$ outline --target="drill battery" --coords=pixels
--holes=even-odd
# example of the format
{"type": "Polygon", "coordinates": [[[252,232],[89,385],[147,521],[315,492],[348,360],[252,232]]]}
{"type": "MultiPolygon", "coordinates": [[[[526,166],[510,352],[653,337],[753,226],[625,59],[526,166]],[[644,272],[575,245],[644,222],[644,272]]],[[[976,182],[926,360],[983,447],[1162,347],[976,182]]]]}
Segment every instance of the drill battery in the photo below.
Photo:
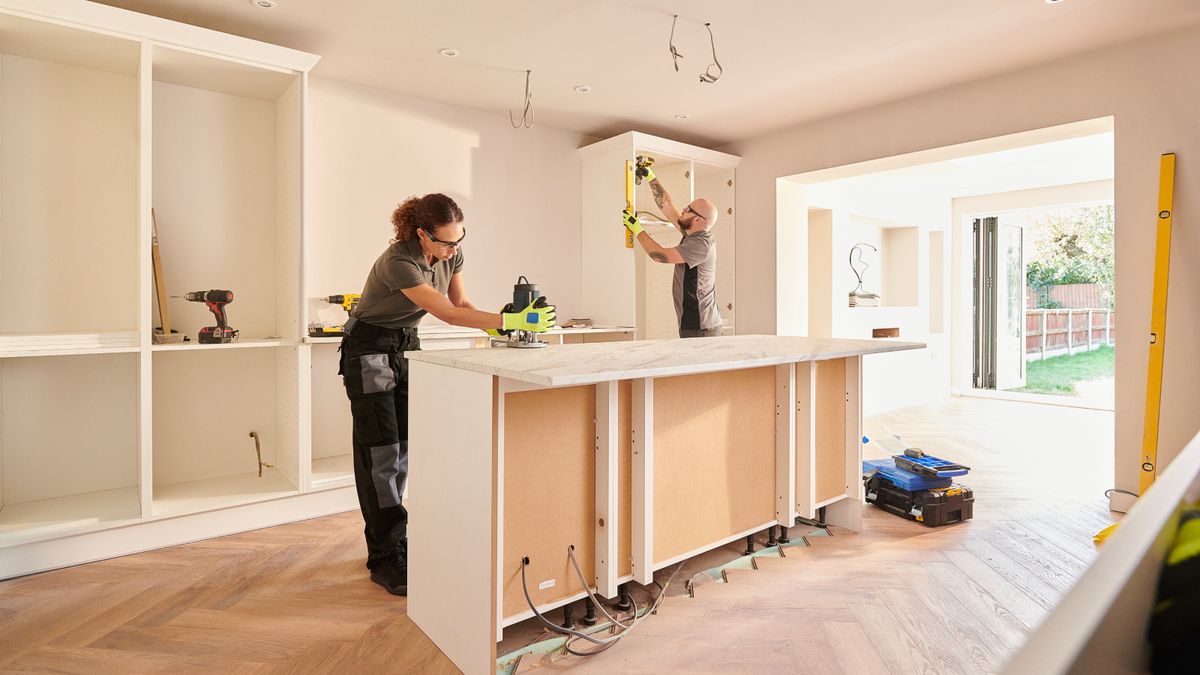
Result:
{"type": "Polygon", "coordinates": [[[201,328],[198,335],[199,343],[204,344],[223,344],[237,342],[239,334],[238,330],[225,326],[211,326],[201,328]]]}

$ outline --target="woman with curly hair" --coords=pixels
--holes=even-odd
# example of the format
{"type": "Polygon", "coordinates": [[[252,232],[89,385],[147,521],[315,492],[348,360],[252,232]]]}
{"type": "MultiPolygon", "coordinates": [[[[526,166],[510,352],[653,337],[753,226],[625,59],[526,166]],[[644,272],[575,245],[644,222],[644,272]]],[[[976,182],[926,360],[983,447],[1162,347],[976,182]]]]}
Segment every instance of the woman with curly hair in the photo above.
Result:
{"type": "Polygon", "coordinates": [[[420,349],[417,327],[425,313],[453,325],[483,329],[496,336],[503,330],[546,331],[555,324],[555,308],[551,305],[533,306],[511,313],[491,313],[477,310],[467,298],[463,273],[464,214],[455,202],[444,194],[436,193],[404,200],[391,215],[395,237],[369,271],[359,304],[347,323],[341,347],[340,370],[353,414],[353,447],[355,480],[364,522],[371,579],[396,596],[407,594],[407,511],[401,503],[408,471],[408,363],[403,353],[420,349]]]}

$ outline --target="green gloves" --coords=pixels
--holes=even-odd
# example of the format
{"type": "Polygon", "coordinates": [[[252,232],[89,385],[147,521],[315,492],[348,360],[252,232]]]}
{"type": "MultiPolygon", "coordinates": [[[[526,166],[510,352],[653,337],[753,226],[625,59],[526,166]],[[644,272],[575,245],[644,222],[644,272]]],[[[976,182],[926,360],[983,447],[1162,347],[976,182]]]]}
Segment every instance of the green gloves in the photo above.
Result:
{"type": "Polygon", "coordinates": [[[502,313],[504,330],[518,330],[534,332],[545,332],[555,326],[556,309],[554,305],[547,304],[544,297],[539,297],[521,312],[502,313]]]}
{"type": "Polygon", "coordinates": [[[627,209],[623,211],[623,224],[633,235],[635,237],[643,231],[643,228],[636,216],[627,209]]]}
{"type": "MultiPolygon", "coordinates": [[[[484,330],[489,336],[497,338],[506,337],[511,335],[512,331],[502,328],[499,329],[492,328],[484,330]]],[[[512,303],[507,303],[500,309],[499,313],[503,316],[506,313],[513,312],[514,308],[512,303]]]]}
{"type": "Polygon", "coordinates": [[[655,181],[656,176],[650,167],[644,164],[639,164],[635,170],[635,176],[642,180],[649,181],[655,181]]]}

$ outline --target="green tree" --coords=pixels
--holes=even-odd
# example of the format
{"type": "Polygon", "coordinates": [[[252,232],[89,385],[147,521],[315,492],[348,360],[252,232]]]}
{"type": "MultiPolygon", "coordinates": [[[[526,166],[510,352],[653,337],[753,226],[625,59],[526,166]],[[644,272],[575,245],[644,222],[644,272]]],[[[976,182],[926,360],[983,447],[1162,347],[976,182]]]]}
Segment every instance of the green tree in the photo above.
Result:
{"type": "Polygon", "coordinates": [[[1055,285],[1091,283],[1101,286],[1102,300],[1108,307],[1112,307],[1114,283],[1114,235],[1115,213],[1113,205],[1098,205],[1051,212],[1033,222],[1035,234],[1026,271],[1028,285],[1037,292],[1040,306],[1047,307],[1048,288],[1055,285]]]}

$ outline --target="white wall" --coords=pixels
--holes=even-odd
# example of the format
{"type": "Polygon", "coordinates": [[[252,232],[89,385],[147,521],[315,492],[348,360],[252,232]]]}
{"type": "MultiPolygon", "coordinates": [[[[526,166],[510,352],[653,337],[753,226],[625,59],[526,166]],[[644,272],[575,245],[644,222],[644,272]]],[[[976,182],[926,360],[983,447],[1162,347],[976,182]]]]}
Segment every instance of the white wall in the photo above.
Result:
{"type": "Polygon", "coordinates": [[[453,197],[464,211],[467,236],[464,247],[469,296],[480,309],[496,311],[512,298],[512,286],[522,273],[538,284],[565,319],[586,311],[581,305],[581,165],[575,150],[593,139],[549,128],[512,129],[508,119],[337,81],[316,77],[311,79],[308,163],[309,297],[361,291],[369,268],[393,236],[389,218],[396,204],[409,196],[441,191],[453,197]]]}
{"type": "MultiPolygon", "coordinates": [[[[1117,329],[1118,344],[1144,344],[1151,295],[1154,237],[1146,236],[1156,210],[1159,155],[1164,152],[1179,152],[1174,207],[1178,214],[1200,211],[1200,190],[1186,158],[1200,156],[1197,111],[1200,105],[1200,73],[1191,66],[1200,56],[1200,29],[1193,28],[1097,51],[851,113],[731,145],[723,150],[741,155],[737,199],[742,216],[737,241],[740,321],[746,333],[776,331],[776,179],[783,176],[1112,115],[1115,119],[1117,305],[1124,316],[1117,329]]],[[[1160,467],[1196,432],[1193,383],[1200,379],[1200,361],[1181,337],[1200,330],[1200,267],[1177,264],[1172,269],[1160,444],[1160,467]]],[[[1145,389],[1146,350],[1118,349],[1116,369],[1116,486],[1135,491],[1145,389]]],[[[1177,260],[1200,245],[1200,230],[1176,227],[1173,245],[1177,260]]]]}

